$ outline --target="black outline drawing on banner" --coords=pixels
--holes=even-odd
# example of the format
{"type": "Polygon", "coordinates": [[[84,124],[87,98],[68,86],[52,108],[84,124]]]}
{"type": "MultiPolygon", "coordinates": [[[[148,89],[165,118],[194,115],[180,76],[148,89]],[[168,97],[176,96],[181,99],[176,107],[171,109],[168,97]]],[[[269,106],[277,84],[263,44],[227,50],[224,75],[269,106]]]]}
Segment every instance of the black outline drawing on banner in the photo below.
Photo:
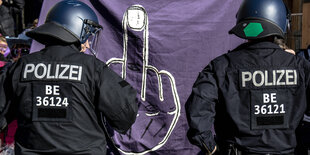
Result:
{"type": "MultiPolygon", "coordinates": [[[[142,101],[146,101],[146,81],[147,71],[150,70],[156,73],[158,80],[159,97],[160,101],[164,101],[163,92],[162,79],[162,75],[167,75],[170,81],[173,98],[175,106],[175,110],[167,113],[169,115],[174,115],[173,119],[169,128],[166,134],[160,142],[155,146],[147,150],[140,152],[130,152],[122,150],[118,148],[123,154],[129,155],[142,155],[156,150],[163,146],[167,142],[178,121],[181,111],[181,107],[179,97],[176,86],[175,80],[171,73],[165,70],[159,70],[155,67],[148,64],[149,50],[149,41],[148,16],[146,11],[144,7],[140,5],[133,5],[128,8],[124,14],[122,24],[124,33],[123,36],[123,58],[112,58],[107,61],[107,64],[110,65],[114,63],[118,64],[122,64],[122,70],[121,75],[123,79],[126,79],[127,55],[128,38],[128,34],[127,25],[131,29],[135,31],[143,31],[144,29],[143,36],[143,67],[142,76],[141,97],[142,101]]],[[[154,116],[159,114],[157,112],[153,114],[145,114],[148,116],[154,116]]],[[[151,122],[146,128],[144,132],[148,129],[151,122]]],[[[166,126],[164,125],[160,130],[166,126]]],[[[142,138],[144,134],[143,133],[142,138]]]]}

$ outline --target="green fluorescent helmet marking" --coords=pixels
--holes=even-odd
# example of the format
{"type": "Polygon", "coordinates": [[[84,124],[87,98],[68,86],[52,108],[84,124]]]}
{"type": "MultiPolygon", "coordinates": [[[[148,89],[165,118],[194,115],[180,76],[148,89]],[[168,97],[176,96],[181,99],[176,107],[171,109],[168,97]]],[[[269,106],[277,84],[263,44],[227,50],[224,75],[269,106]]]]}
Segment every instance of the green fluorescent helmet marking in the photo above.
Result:
{"type": "Polygon", "coordinates": [[[243,32],[244,31],[246,37],[256,37],[261,33],[264,31],[262,26],[261,23],[250,23],[244,28],[243,32]]]}

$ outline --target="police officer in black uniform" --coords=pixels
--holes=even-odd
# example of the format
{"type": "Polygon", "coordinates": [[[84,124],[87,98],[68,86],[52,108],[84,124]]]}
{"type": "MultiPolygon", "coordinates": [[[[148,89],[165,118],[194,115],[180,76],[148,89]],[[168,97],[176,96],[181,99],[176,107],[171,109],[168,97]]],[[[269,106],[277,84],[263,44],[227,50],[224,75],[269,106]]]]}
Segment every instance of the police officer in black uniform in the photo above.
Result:
{"type": "Polygon", "coordinates": [[[284,37],[289,21],[289,14],[285,5],[282,0],[244,0],[239,9],[237,16],[237,25],[229,32],[241,38],[249,40],[248,43],[243,44],[232,51],[225,54],[214,59],[202,70],[193,86],[192,92],[186,104],[186,110],[189,126],[188,137],[192,143],[198,146],[209,154],[234,155],[284,155],[293,154],[296,143],[295,130],[302,118],[309,102],[310,90],[310,64],[305,60],[294,56],[293,54],[286,52],[273,42],[284,37]]]}
{"type": "Polygon", "coordinates": [[[87,39],[91,36],[95,36],[102,29],[98,22],[97,16],[91,8],[82,2],[75,0],[65,0],[56,4],[48,13],[44,24],[27,33],[28,36],[47,46],[40,51],[23,57],[13,64],[6,73],[1,75],[0,96],[0,127],[2,128],[13,119],[17,118],[18,122],[18,128],[15,137],[15,154],[31,155],[40,154],[65,154],[102,155],[106,154],[106,138],[103,130],[99,124],[99,113],[102,113],[108,123],[118,132],[125,133],[135,121],[137,113],[136,92],[128,83],[107,67],[107,65],[94,57],[80,52],[81,44],[87,43],[87,39]]]}

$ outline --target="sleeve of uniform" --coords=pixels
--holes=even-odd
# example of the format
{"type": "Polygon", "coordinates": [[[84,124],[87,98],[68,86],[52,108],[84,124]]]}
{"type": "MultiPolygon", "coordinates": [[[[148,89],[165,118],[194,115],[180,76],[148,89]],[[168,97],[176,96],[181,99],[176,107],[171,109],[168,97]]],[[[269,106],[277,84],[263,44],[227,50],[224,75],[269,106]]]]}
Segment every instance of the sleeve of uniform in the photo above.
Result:
{"type": "Polygon", "coordinates": [[[136,97],[136,91],[133,87],[105,65],[99,73],[99,83],[98,87],[99,91],[98,98],[98,108],[103,114],[110,125],[117,131],[121,133],[125,133],[131,126],[135,122],[137,114],[138,108],[136,97]]]}
{"type": "Polygon", "coordinates": [[[187,135],[191,143],[198,146],[202,149],[207,151],[210,155],[216,147],[216,145],[213,134],[212,129],[213,131],[213,127],[215,112],[215,105],[218,101],[218,97],[217,92],[218,94],[217,82],[215,76],[214,70],[211,63],[201,72],[200,72],[198,77],[193,86],[191,94],[185,105],[186,107],[186,113],[188,122],[190,127],[187,135]]]}

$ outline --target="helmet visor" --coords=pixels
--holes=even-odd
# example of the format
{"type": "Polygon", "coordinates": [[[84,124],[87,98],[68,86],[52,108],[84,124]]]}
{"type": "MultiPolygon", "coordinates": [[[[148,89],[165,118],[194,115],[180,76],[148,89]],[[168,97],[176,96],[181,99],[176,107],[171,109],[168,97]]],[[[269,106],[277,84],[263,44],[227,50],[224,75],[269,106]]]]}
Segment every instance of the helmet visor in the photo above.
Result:
{"type": "Polygon", "coordinates": [[[88,51],[89,49],[89,53],[96,57],[98,53],[97,52],[95,49],[96,49],[98,41],[98,38],[99,32],[98,32],[95,34],[90,35],[88,39],[87,39],[89,46],[88,51]]]}
{"type": "Polygon", "coordinates": [[[97,52],[95,50],[97,45],[99,33],[102,29],[102,26],[90,20],[84,20],[84,23],[82,35],[80,37],[81,42],[83,45],[86,41],[87,43],[87,53],[91,54],[95,56],[97,56],[97,52]]]}
{"type": "Polygon", "coordinates": [[[86,40],[90,40],[89,41],[91,40],[87,39],[93,35],[96,35],[101,29],[102,31],[102,26],[98,24],[97,23],[87,19],[85,21],[84,19],[82,31],[81,33],[80,40],[82,44],[86,42],[86,40]]]}

